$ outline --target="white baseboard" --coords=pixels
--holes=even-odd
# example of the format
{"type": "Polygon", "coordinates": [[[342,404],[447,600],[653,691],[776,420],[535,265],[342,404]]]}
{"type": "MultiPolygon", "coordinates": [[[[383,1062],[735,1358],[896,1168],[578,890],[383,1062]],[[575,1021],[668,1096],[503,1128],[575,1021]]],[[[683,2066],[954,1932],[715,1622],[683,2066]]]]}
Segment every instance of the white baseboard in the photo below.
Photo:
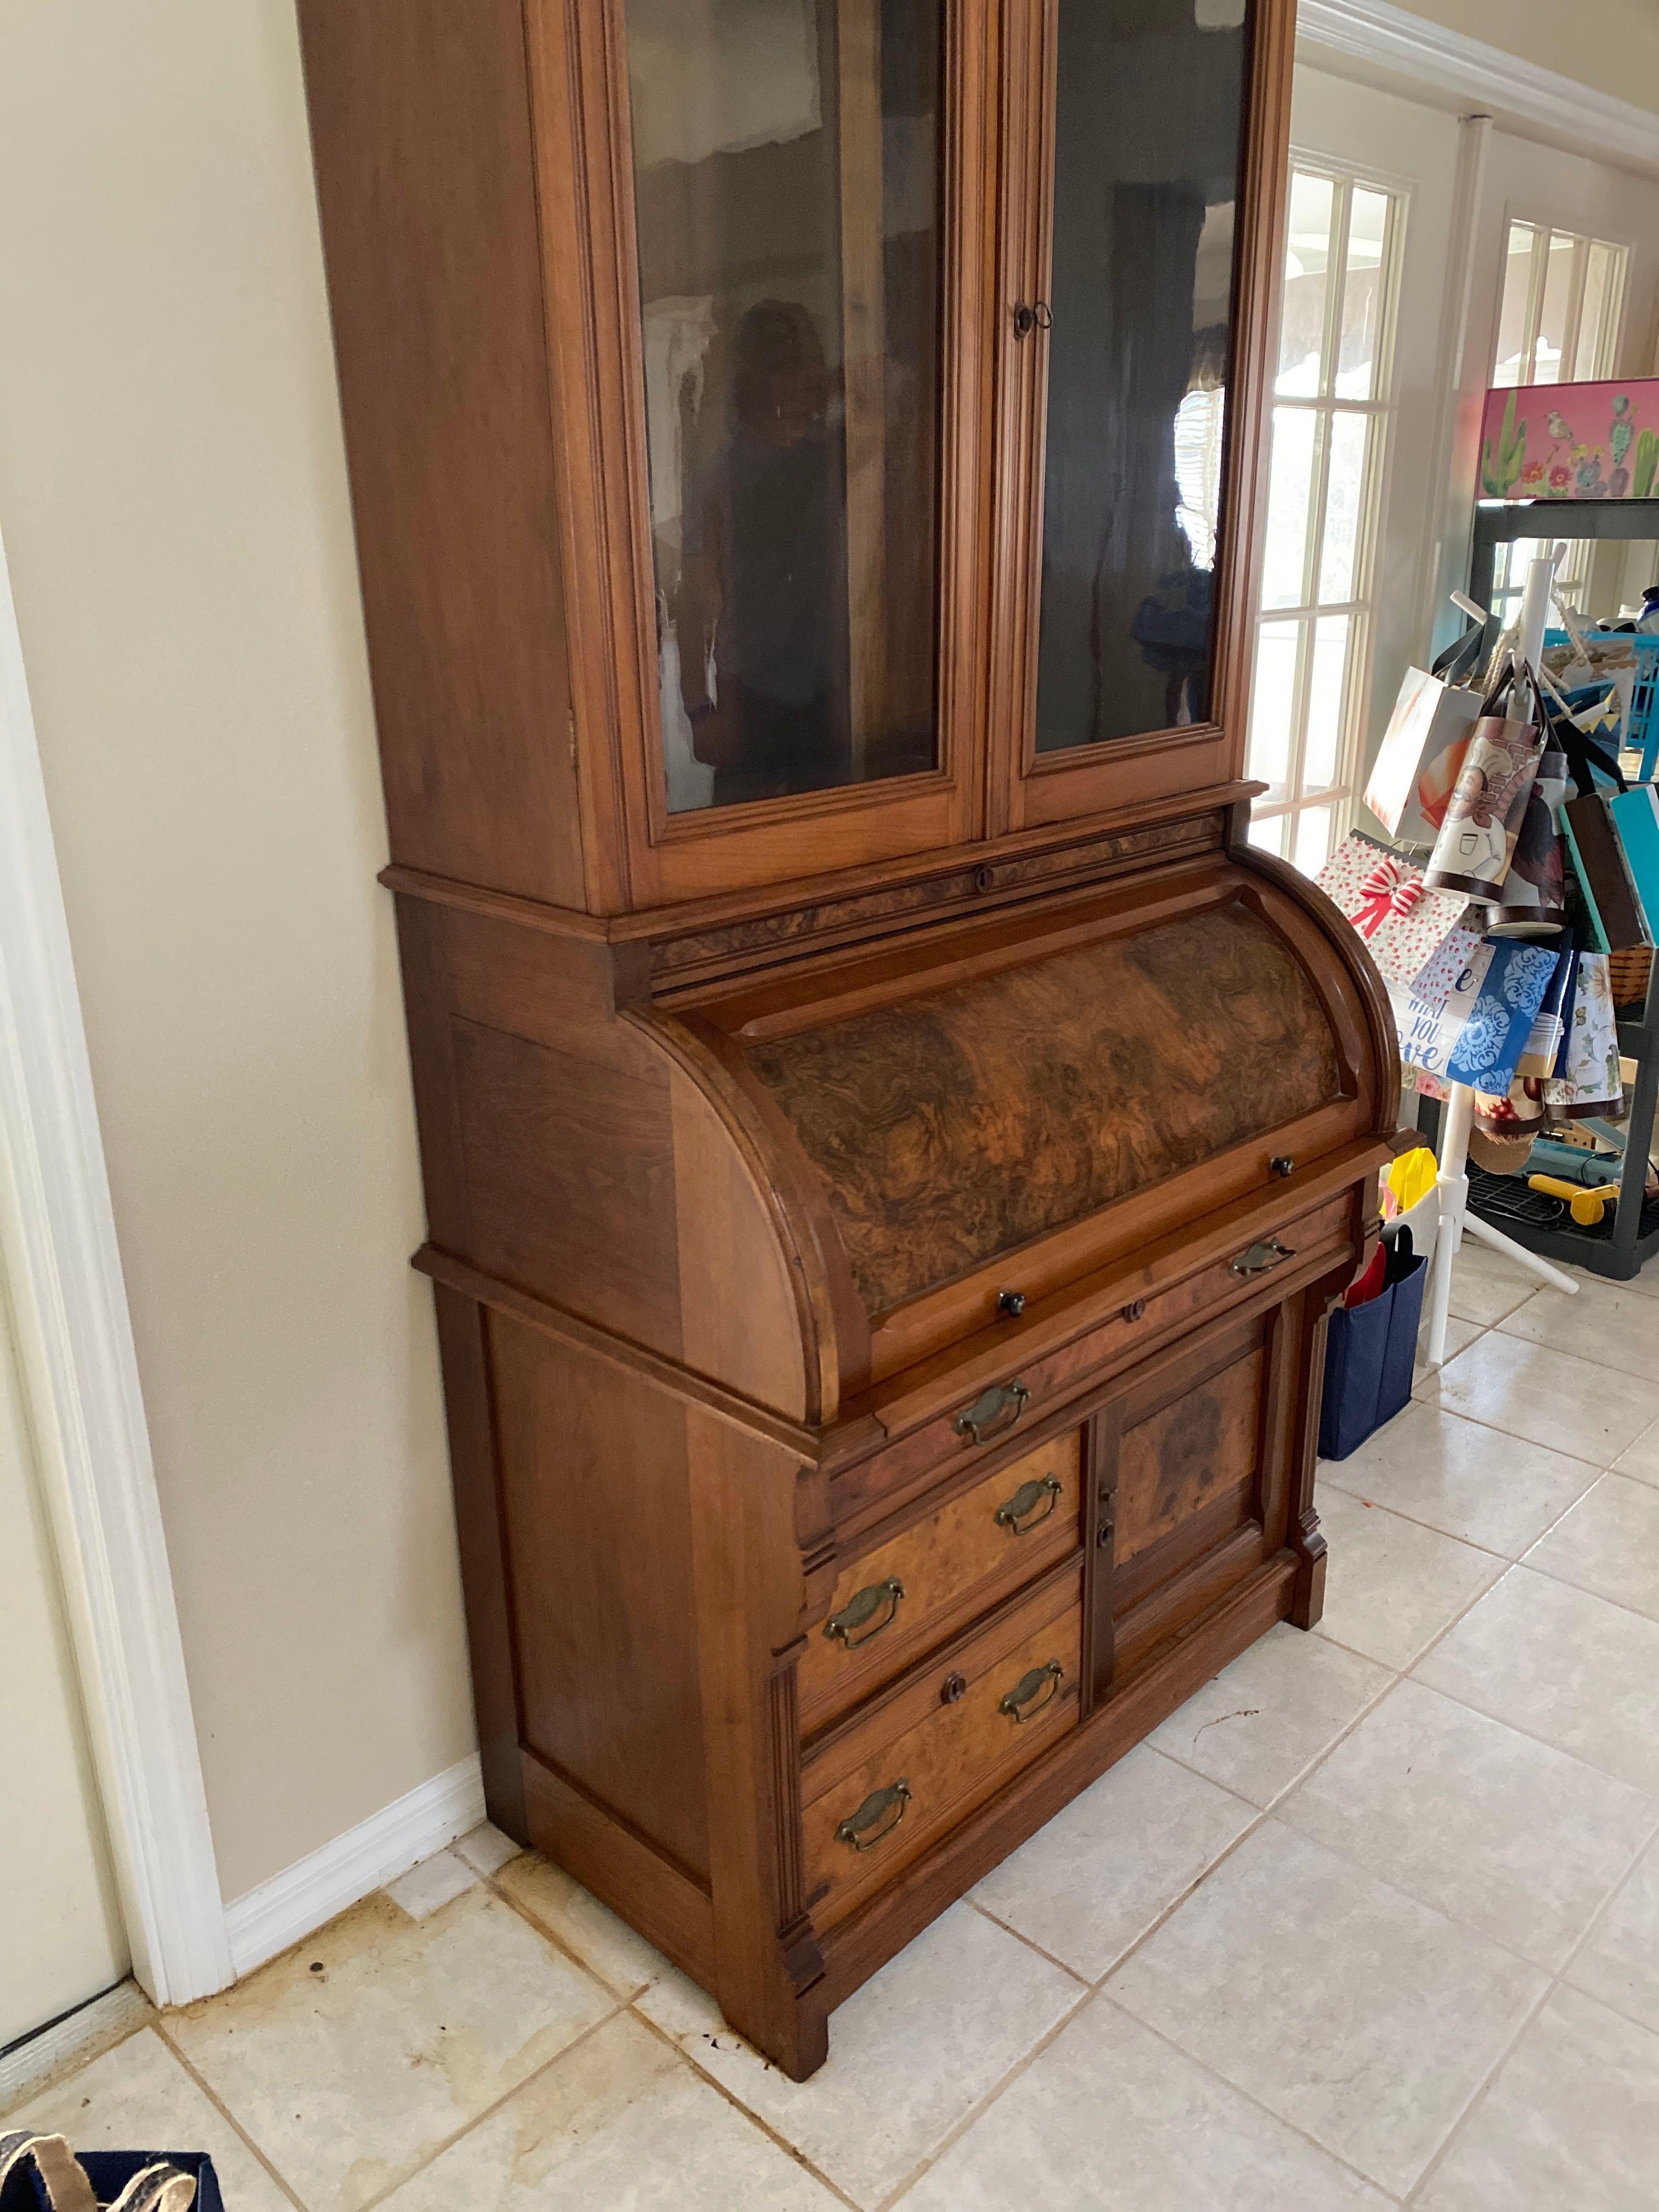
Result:
{"type": "Polygon", "coordinates": [[[243,1976],[484,1820],[485,1808],[479,1759],[475,1754],[435,1777],[226,1906],[224,1920],[235,1975],[243,1976]]]}

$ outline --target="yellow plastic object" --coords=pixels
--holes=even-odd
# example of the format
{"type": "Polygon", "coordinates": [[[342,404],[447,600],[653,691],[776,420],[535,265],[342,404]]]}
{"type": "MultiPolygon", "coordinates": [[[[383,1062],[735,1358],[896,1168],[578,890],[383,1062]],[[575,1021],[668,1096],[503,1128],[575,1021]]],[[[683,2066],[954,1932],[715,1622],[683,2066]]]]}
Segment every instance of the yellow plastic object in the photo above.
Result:
{"type": "Polygon", "coordinates": [[[1387,1182],[1400,1212],[1409,1211],[1435,1183],[1438,1167],[1434,1153],[1427,1148],[1418,1148],[1395,1159],[1388,1171],[1387,1182]]]}
{"type": "Polygon", "coordinates": [[[1609,1187],[1589,1188],[1551,1176],[1537,1174],[1528,1177],[1528,1186],[1532,1190],[1568,1201],[1572,1219],[1581,1226],[1599,1226],[1607,1211],[1616,1202],[1617,1191],[1609,1187]]]}

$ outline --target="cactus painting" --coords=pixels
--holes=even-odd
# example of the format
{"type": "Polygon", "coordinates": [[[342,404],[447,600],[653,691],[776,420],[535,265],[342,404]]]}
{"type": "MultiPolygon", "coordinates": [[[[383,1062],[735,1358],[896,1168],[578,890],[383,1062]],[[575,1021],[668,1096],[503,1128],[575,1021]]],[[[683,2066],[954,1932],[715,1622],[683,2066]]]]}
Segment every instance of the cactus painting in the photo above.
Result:
{"type": "Polygon", "coordinates": [[[1482,428],[1480,473],[1481,495],[1489,499],[1603,499],[1659,495],[1659,379],[1496,388],[1488,392],[1482,428]]]}
{"type": "MultiPolygon", "coordinates": [[[[1510,388],[1497,436],[1496,450],[1490,428],[1483,440],[1481,460],[1481,486],[1489,497],[1510,499],[1524,471],[1526,428],[1524,422],[1516,428],[1516,391],[1510,388]]],[[[1490,426],[1492,409],[1489,394],[1486,420],[1490,426]]]]}

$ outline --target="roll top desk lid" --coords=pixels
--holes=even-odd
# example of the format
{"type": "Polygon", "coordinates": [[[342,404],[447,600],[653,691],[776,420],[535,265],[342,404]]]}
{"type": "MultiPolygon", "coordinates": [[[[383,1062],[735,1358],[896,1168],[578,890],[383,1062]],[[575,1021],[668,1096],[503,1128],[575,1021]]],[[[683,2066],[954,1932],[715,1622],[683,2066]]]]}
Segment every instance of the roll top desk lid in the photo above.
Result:
{"type": "Polygon", "coordinates": [[[1291,1171],[1374,1127],[1372,1052],[1359,986],[1305,907],[1237,863],[1216,861],[1170,872],[1163,881],[914,933],[853,963],[810,959],[763,983],[748,980],[681,1014],[743,1096],[785,1208],[816,1243],[831,1280],[842,1390],[883,1380],[1021,1305],[1291,1171]]]}

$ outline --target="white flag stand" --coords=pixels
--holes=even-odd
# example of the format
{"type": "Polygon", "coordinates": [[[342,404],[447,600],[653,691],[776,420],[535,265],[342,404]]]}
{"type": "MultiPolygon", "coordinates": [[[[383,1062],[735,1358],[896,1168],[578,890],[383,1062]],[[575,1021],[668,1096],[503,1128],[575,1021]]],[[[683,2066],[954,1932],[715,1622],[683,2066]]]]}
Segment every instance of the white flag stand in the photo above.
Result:
{"type": "MultiPolygon", "coordinates": [[[[1577,1281],[1468,1212],[1468,1153],[1475,1094],[1470,1086],[1453,1083],[1444,1108],[1438,1168],[1439,1218],[1428,1297],[1429,1307],[1427,1364],[1433,1370],[1443,1364],[1454,1262],[1466,1228],[1483,1243],[1501,1251],[1548,1285],[1571,1296],[1578,1291],[1577,1281]]],[[[1538,678],[1555,566],[1554,557],[1544,555],[1531,561],[1520,618],[1515,662],[1533,684],[1536,713],[1543,713],[1538,678]]]]}

